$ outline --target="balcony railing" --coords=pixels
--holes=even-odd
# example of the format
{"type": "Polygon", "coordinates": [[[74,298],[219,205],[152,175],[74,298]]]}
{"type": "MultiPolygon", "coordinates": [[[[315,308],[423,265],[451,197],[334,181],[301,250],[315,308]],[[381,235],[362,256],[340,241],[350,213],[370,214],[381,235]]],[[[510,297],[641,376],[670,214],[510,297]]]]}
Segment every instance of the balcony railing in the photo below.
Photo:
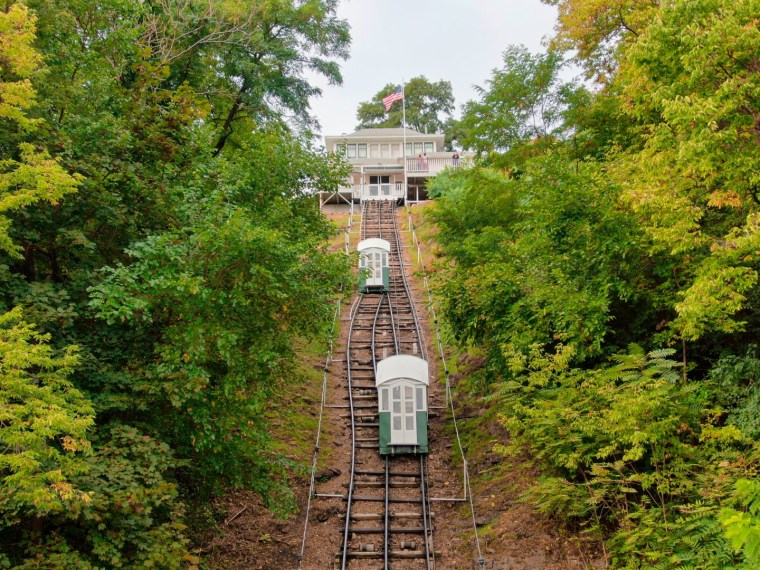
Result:
{"type": "MultiPolygon", "coordinates": [[[[465,166],[468,159],[464,157],[453,159],[450,155],[445,157],[432,157],[425,160],[414,158],[399,159],[396,168],[400,169],[405,163],[407,177],[423,177],[434,176],[449,168],[454,168],[465,166]]],[[[349,185],[346,190],[350,191],[354,199],[367,200],[375,200],[406,198],[407,193],[403,182],[394,182],[382,184],[357,184],[349,185]]],[[[361,176],[368,176],[379,177],[376,173],[381,168],[390,169],[389,165],[379,165],[373,174],[371,165],[362,166],[361,176]],[[370,173],[365,173],[365,167],[370,173]]],[[[396,179],[400,178],[399,173],[395,174],[396,179]]]]}
{"type": "Polygon", "coordinates": [[[408,175],[433,176],[441,172],[448,167],[460,167],[463,163],[463,159],[454,159],[450,157],[440,158],[406,158],[406,169],[408,175]]]}

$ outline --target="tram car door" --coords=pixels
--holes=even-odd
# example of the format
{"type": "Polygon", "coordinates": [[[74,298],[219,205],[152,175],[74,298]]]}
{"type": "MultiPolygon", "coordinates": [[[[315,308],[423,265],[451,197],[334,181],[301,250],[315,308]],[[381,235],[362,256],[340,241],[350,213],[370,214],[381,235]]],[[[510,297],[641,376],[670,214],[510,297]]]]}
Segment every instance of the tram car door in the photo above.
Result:
{"type": "Polygon", "coordinates": [[[389,288],[389,263],[390,245],[388,241],[378,238],[370,238],[361,241],[358,245],[357,249],[360,255],[359,267],[360,271],[360,280],[359,285],[361,293],[374,292],[387,292],[389,288]]]}
{"type": "Polygon", "coordinates": [[[376,387],[378,391],[380,453],[384,455],[393,454],[428,453],[428,410],[427,401],[429,381],[427,361],[412,355],[395,355],[382,360],[377,364],[376,387]]]}

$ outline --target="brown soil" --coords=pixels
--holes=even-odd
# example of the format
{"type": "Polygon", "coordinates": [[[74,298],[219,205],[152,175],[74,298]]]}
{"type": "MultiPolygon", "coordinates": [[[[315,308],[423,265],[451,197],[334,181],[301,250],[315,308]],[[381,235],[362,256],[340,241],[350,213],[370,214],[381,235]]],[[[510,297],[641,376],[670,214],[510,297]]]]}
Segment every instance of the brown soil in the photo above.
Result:
{"type": "MultiPolygon", "coordinates": [[[[474,493],[475,516],[484,564],[478,564],[478,555],[469,503],[436,501],[432,508],[435,516],[434,549],[442,555],[436,557],[437,569],[471,569],[570,570],[606,567],[598,545],[566,532],[532,511],[519,497],[539,475],[526,461],[505,459],[489,451],[468,457],[474,493]],[[489,477],[496,470],[499,477],[489,477]]],[[[207,564],[212,568],[277,570],[286,569],[323,570],[332,568],[341,538],[344,506],[341,499],[314,498],[311,503],[303,558],[300,562],[310,481],[304,478],[294,482],[299,514],[280,521],[265,508],[260,498],[253,492],[232,492],[216,501],[215,509],[227,514],[225,520],[203,546],[207,564]]],[[[350,437],[343,409],[326,408],[317,469],[321,477],[316,489],[319,494],[344,494],[348,482],[348,467],[350,459],[350,437]]],[[[463,497],[462,469],[453,450],[451,421],[445,409],[438,409],[438,414],[430,420],[430,450],[428,465],[431,498],[463,497]]],[[[328,376],[327,405],[341,405],[345,394],[340,359],[345,357],[346,328],[349,305],[344,305],[340,333],[328,376]]],[[[439,377],[440,365],[437,347],[429,342],[436,337],[426,310],[427,294],[421,291],[422,278],[414,278],[410,283],[417,311],[424,328],[432,379],[439,377]]],[[[443,383],[430,382],[431,408],[445,405],[443,383]]],[[[480,411],[468,402],[469,409],[457,409],[457,416],[463,418],[459,430],[467,430],[468,416],[477,416],[480,411]]],[[[496,423],[482,436],[495,443],[505,441],[506,435],[496,423]]],[[[319,398],[310,408],[301,413],[317,416],[319,412],[319,398]]],[[[402,242],[410,246],[411,235],[402,232],[402,242]]],[[[315,368],[322,369],[324,362],[314,362],[315,368]]],[[[311,457],[301,458],[302,463],[310,463],[311,457]]],[[[416,248],[406,247],[407,253],[416,252],[416,248]]],[[[401,210],[399,220],[405,219],[401,210]]],[[[287,429],[281,436],[287,438],[287,429]]]]}

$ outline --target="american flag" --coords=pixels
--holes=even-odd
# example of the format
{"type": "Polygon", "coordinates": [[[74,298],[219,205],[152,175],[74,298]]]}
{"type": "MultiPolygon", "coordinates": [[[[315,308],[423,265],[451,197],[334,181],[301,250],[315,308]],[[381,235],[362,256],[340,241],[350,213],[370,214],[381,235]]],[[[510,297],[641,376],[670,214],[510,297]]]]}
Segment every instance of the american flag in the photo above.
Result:
{"type": "Polygon", "coordinates": [[[404,96],[401,86],[396,91],[390,94],[383,98],[383,103],[385,107],[386,113],[390,109],[392,105],[395,101],[402,100],[404,96]]]}

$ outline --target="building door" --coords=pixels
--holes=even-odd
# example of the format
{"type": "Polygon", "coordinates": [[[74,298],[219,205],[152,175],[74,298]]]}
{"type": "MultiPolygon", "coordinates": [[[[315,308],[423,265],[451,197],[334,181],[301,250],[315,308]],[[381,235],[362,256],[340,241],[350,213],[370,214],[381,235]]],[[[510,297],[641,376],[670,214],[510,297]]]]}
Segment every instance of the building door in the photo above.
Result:
{"type": "Polygon", "coordinates": [[[380,251],[371,251],[362,254],[360,267],[366,271],[366,286],[383,286],[383,267],[388,265],[387,253],[380,251]]]}
{"type": "Polygon", "coordinates": [[[390,175],[370,175],[370,196],[390,196],[390,175]]]}
{"type": "Polygon", "coordinates": [[[414,396],[414,389],[412,385],[407,383],[400,383],[392,387],[391,410],[391,445],[417,445],[416,418],[414,396]]]}

